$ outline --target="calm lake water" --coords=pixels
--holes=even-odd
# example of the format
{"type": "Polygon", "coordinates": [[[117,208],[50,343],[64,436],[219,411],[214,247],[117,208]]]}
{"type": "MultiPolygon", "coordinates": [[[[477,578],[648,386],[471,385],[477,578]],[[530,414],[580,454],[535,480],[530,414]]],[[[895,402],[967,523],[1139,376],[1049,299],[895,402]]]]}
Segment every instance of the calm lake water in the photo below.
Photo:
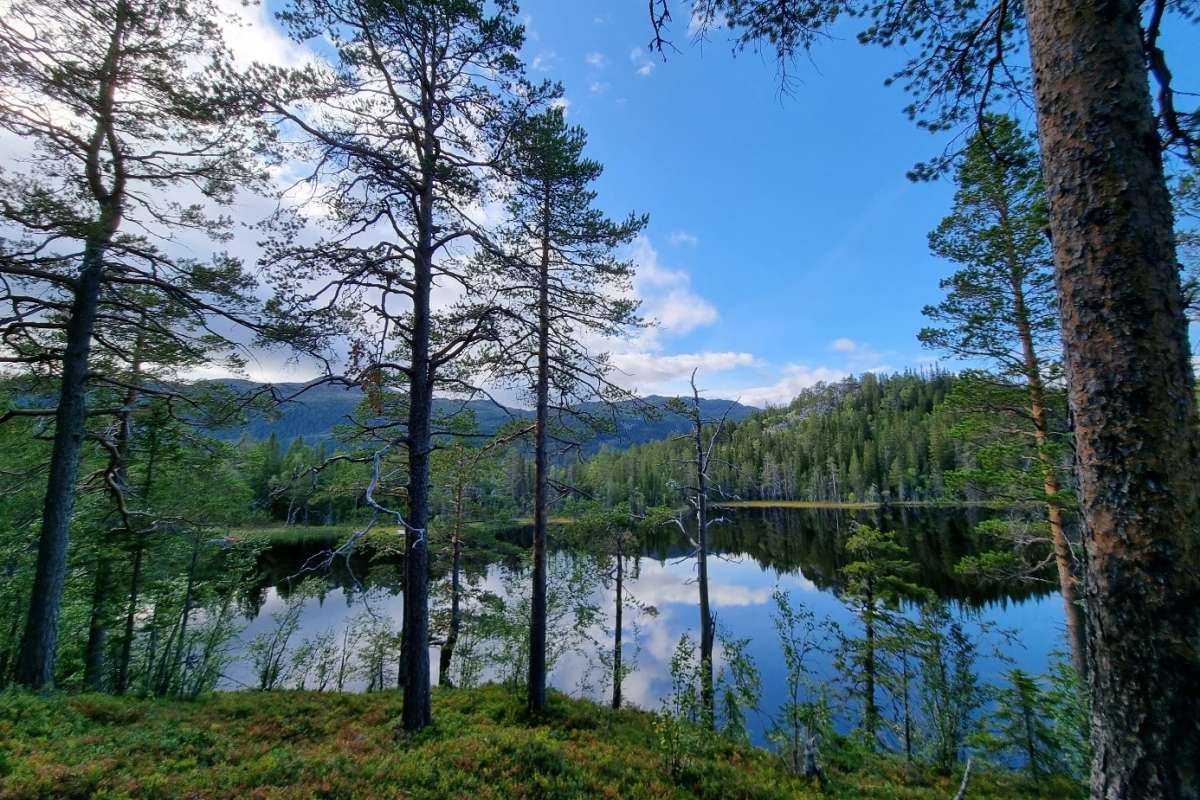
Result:
{"type": "MultiPolygon", "coordinates": [[[[781,701],[785,677],[773,620],[772,592],[778,587],[786,591],[793,602],[852,630],[856,622],[837,595],[837,569],[846,560],[842,545],[855,520],[895,532],[912,554],[918,582],[948,601],[976,633],[990,624],[1011,632],[1013,637],[981,633],[979,669],[984,681],[998,683],[1013,664],[1035,674],[1044,671],[1054,651],[1065,648],[1062,602],[1050,583],[1033,581],[1007,586],[983,585],[953,573],[953,564],[975,549],[971,530],[990,513],[982,510],[912,509],[861,511],[798,509],[747,509],[729,513],[730,523],[716,529],[714,547],[720,557],[710,558],[711,597],[718,625],[734,637],[749,639],[748,650],[762,676],[762,710],[749,718],[753,738],[760,741],[769,716],[781,701]]],[[[697,591],[694,559],[687,558],[691,546],[665,528],[661,539],[648,544],[627,587],[640,603],[658,609],[653,616],[625,609],[626,659],[636,655],[636,671],[624,681],[626,702],[655,709],[670,690],[670,659],[679,637],[687,631],[698,639],[697,591]]],[[[324,631],[340,632],[366,609],[399,622],[404,600],[396,584],[398,565],[361,554],[323,575],[324,596],[303,599],[299,629],[291,644],[324,631]]],[[[242,656],[254,636],[275,629],[272,617],[288,603],[291,590],[288,580],[312,554],[330,546],[326,543],[275,546],[262,556],[261,605],[234,642],[233,655],[242,656]]],[[[587,653],[568,652],[555,664],[551,684],[566,692],[608,698],[594,644],[587,653]]],[[[526,584],[519,559],[476,564],[472,570],[477,589],[492,592],[504,602],[513,603],[526,584]]],[[[597,584],[583,590],[604,615],[588,629],[603,648],[611,647],[614,589],[597,584]]],[[[241,656],[227,668],[226,688],[256,684],[252,663],[241,656]]],[[[822,658],[814,666],[824,677],[835,679],[831,658],[822,658]]],[[[551,556],[560,571],[571,564],[572,554],[560,551],[551,556]]],[[[432,671],[437,672],[437,649],[431,650],[432,671]]],[[[482,673],[483,680],[496,677],[495,667],[482,673]]],[[[364,681],[354,680],[347,686],[361,690],[364,681]]],[[[519,530],[512,542],[522,544],[519,530]]]]}

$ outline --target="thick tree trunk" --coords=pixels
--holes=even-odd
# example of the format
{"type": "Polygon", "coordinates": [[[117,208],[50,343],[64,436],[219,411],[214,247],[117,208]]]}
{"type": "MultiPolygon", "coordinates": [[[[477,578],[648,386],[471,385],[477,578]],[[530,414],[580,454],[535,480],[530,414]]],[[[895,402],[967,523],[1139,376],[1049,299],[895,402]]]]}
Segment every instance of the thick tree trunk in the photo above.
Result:
{"type": "Polygon", "coordinates": [[[532,713],[541,713],[545,707],[547,672],[546,644],[547,636],[547,556],[546,552],[548,491],[547,472],[547,437],[549,382],[549,259],[550,189],[546,187],[543,207],[542,253],[538,281],[538,298],[537,381],[536,390],[534,520],[532,555],[532,579],[528,695],[528,707],[532,713]]]}
{"type": "Polygon", "coordinates": [[[32,593],[15,674],[16,682],[33,689],[53,689],[60,603],[64,586],[69,545],[69,531],[86,422],[86,385],[90,349],[104,269],[105,252],[120,224],[123,210],[125,170],[120,151],[111,151],[111,175],[107,176],[101,165],[101,152],[114,144],[113,117],[115,93],[120,77],[120,64],[129,9],[123,1],[116,6],[105,59],[99,74],[96,124],[87,145],[85,167],[88,186],[99,213],[85,241],[80,272],[76,280],[66,336],[55,428],[32,593]],[[104,187],[106,177],[111,177],[111,189],[104,187]]]}
{"type": "Polygon", "coordinates": [[[33,689],[53,689],[60,603],[65,581],[69,543],[69,528],[73,511],[76,483],[86,424],[86,384],[88,361],[100,290],[107,240],[91,239],[87,243],[66,333],[66,341],[55,427],[32,592],[15,675],[17,683],[33,689]]]}
{"type": "Polygon", "coordinates": [[[1050,206],[1070,404],[1074,417],[1080,503],[1086,527],[1086,579],[1093,745],[1092,798],[1200,798],[1200,565],[1200,496],[1193,472],[1200,456],[1192,370],[1172,232],[1173,225],[1140,41],[1137,1],[1085,2],[1070,0],[1031,0],[1026,5],[1045,180],[1050,206]]]}
{"type": "Polygon", "coordinates": [[[432,721],[428,640],[428,496],[430,473],[432,394],[429,353],[431,276],[428,269],[421,269],[415,281],[417,287],[413,326],[411,383],[408,433],[409,501],[407,528],[405,532],[406,548],[403,643],[405,670],[403,725],[409,731],[421,730],[432,721]]]}

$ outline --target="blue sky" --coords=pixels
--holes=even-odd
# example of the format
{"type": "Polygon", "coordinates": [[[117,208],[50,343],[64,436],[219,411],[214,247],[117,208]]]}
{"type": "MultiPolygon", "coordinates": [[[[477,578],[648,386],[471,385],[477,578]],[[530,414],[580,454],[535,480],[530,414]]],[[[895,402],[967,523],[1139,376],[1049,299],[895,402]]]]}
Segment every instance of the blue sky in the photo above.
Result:
{"type": "MultiPolygon", "coordinates": [[[[948,269],[928,256],[925,237],[947,210],[953,189],[947,183],[911,184],[904,175],[913,164],[938,152],[945,142],[916,128],[903,115],[904,93],[882,82],[902,62],[902,54],[858,45],[852,25],[818,48],[813,63],[798,65],[792,93],[783,95],[772,56],[747,53],[734,57],[720,35],[701,45],[690,40],[685,2],[677,0],[674,39],[680,49],[665,59],[646,50],[652,34],[644,2],[629,0],[525,0],[520,11],[527,30],[526,59],[532,77],[559,80],[565,85],[568,119],[589,133],[588,155],[606,165],[598,187],[600,206],[616,217],[633,210],[650,214],[650,227],[629,253],[640,268],[636,286],[646,316],[662,322],[657,329],[609,345],[622,382],[644,394],[682,392],[694,366],[707,393],[757,405],[788,402],[802,387],[868,370],[896,370],[933,361],[916,340],[923,305],[938,299],[938,280],[948,269]]],[[[300,57],[270,16],[283,0],[250,11],[255,23],[231,43],[246,56],[287,64],[300,57]]],[[[274,357],[264,353],[250,362],[251,376],[269,379],[308,377],[303,367],[282,370],[274,357]]]]}
{"type": "MultiPolygon", "coordinates": [[[[607,167],[600,185],[602,206],[616,214],[631,209],[650,213],[650,224],[638,258],[654,257],[650,266],[687,274],[692,308],[705,322],[659,331],[654,389],[677,389],[690,362],[702,366],[701,383],[714,393],[755,402],[784,402],[804,385],[850,372],[928,365],[935,356],[917,343],[922,307],[939,299],[938,281],[952,269],[929,254],[925,236],[948,211],[954,187],[949,182],[911,183],[904,174],[913,164],[938,153],[948,140],[920,130],[901,113],[908,98],[899,87],[884,87],[884,79],[902,64],[903,52],[859,45],[854,38],[858,24],[846,25],[814,51],[812,62],[795,65],[793,91],[782,95],[772,54],[732,53],[720,34],[701,44],[689,42],[686,5],[676,1],[674,36],[680,50],[663,59],[645,49],[651,34],[644,3],[597,0],[527,0],[521,4],[528,31],[527,58],[534,73],[564,82],[570,119],[590,132],[590,153],[607,167]]],[[[1200,58],[1175,44],[1173,69],[1181,80],[1200,74],[1200,58]]],[[[1176,34],[1176,41],[1196,41],[1194,26],[1176,34]]],[[[632,373],[645,368],[632,358],[632,373]]]]}
{"type": "MultiPolygon", "coordinates": [[[[904,171],[937,152],[944,142],[916,128],[902,113],[906,95],[882,82],[900,63],[900,54],[857,44],[851,27],[818,48],[812,64],[797,65],[798,83],[784,96],[771,55],[744,53],[734,58],[721,38],[689,45],[685,16],[673,35],[681,50],[664,59],[645,50],[650,34],[644,3],[536,0],[521,4],[528,30],[527,55],[535,73],[562,80],[567,90],[569,119],[589,131],[590,153],[607,167],[599,186],[602,206],[615,213],[631,208],[651,214],[647,237],[661,267],[690,275],[689,291],[715,309],[716,317],[689,330],[660,331],[661,356],[694,354],[703,371],[701,382],[716,394],[744,395],[753,402],[783,401],[806,382],[874,368],[898,369],[929,361],[914,335],[922,324],[921,307],[939,298],[938,281],[948,268],[927,254],[926,235],[947,211],[953,188],[946,183],[912,184],[904,171]],[[755,363],[735,369],[716,369],[732,359],[702,359],[703,353],[750,354],[755,363]]],[[[654,384],[677,387],[678,375],[654,384]]]]}
{"type": "MultiPolygon", "coordinates": [[[[772,54],[732,53],[721,33],[700,44],[689,37],[687,0],[672,0],[677,17],[672,36],[679,49],[664,59],[646,49],[651,35],[645,0],[523,0],[521,13],[527,29],[526,59],[532,76],[559,80],[565,85],[568,119],[589,131],[589,153],[607,168],[598,185],[600,206],[616,217],[633,210],[650,214],[650,226],[628,254],[640,267],[636,288],[646,316],[660,320],[659,328],[608,344],[623,383],[645,394],[682,392],[694,367],[707,393],[753,404],[786,403],[803,387],[852,374],[927,366],[937,359],[915,340],[924,321],[920,309],[942,296],[937,283],[953,268],[929,255],[925,236],[949,210],[953,189],[949,181],[910,183],[904,173],[915,164],[940,152],[948,140],[919,130],[901,111],[908,99],[900,87],[885,87],[883,80],[903,64],[904,51],[858,45],[852,20],[815,49],[811,62],[794,65],[792,92],[783,94],[772,54]]],[[[272,15],[286,0],[244,7],[236,0],[221,0],[248,23],[225,29],[238,59],[294,65],[313,55],[286,39],[272,15]]],[[[1180,88],[1200,87],[1200,53],[1194,24],[1167,30],[1164,40],[1180,88]]],[[[295,380],[313,377],[316,367],[286,363],[281,353],[251,352],[250,378],[295,380]]],[[[250,225],[270,213],[274,203],[247,196],[232,211],[250,225]]],[[[28,144],[8,137],[0,139],[0,166],[18,161],[28,144]]],[[[257,255],[252,234],[233,242],[231,249],[252,264],[257,255]]]]}

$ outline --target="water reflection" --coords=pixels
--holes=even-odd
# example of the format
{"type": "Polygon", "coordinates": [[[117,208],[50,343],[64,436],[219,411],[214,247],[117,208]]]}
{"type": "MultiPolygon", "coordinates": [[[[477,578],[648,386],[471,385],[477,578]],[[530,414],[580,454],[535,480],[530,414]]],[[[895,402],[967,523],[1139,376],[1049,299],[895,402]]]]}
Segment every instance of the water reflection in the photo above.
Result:
{"type": "MultiPolygon", "coordinates": [[[[1016,633],[1017,645],[998,638],[990,644],[1003,648],[1015,664],[1033,673],[1043,671],[1052,651],[1061,647],[1062,608],[1051,582],[1025,581],[1010,585],[985,585],[954,572],[957,559],[978,549],[971,530],[992,512],[981,510],[927,510],[899,509],[859,512],[806,509],[756,509],[731,512],[713,537],[716,556],[710,563],[711,592],[718,625],[731,635],[751,640],[748,651],[762,674],[764,714],[750,719],[752,733],[758,740],[780,699],[784,678],[772,621],[771,594],[777,586],[815,613],[847,627],[856,624],[837,595],[839,567],[845,563],[844,543],[854,520],[896,532],[918,568],[917,582],[952,602],[978,626],[990,622],[1016,633]]],[[[626,584],[640,603],[657,609],[656,616],[626,612],[626,659],[636,656],[636,669],[623,683],[626,700],[644,708],[656,708],[670,688],[669,660],[681,634],[698,630],[697,593],[689,545],[667,528],[646,542],[637,572],[626,584]]],[[[304,600],[297,640],[330,629],[340,633],[363,610],[399,621],[403,605],[400,563],[358,552],[348,561],[338,561],[324,578],[321,593],[304,600]]],[[[233,646],[242,652],[255,636],[272,628],[271,616],[285,605],[295,585],[287,580],[310,555],[327,545],[311,542],[276,546],[262,556],[262,582],[245,602],[249,622],[233,646]]],[[[602,613],[587,632],[595,641],[590,646],[562,655],[551,676],[552,684],[567,692],[602,697],[606,691],[596,652],[610,643],[614,593],[597,579],[589,586],[587,601],[602,613]]],[[[479,591],[501,605],[515,605],[525,584],[520,559],[476,553],[466,567],[479,591]]],[[[244,660],[229,665],[227,685],[254,684],[254,668],[244,660]]],[[[979,664],[985,680],[997,681],[1008,665],[987,654],[979,664]]],[[[560,549],[553,558],[564,569],[576,556],[560,549]]],[[[832,682],[836,677],[828,658],[816,668],[832,682]]],[[[506,536],[518,548],[527,533],[516,529],[506,536]]],[[[483,669],[482,680],[496,678],[499,672],[494,665],[483,669]]],[[[435,560],[435,581],[444,577],[444,565],[435,560]]],[[[360,680],[347,688],[364,688],[360,680]]]]}

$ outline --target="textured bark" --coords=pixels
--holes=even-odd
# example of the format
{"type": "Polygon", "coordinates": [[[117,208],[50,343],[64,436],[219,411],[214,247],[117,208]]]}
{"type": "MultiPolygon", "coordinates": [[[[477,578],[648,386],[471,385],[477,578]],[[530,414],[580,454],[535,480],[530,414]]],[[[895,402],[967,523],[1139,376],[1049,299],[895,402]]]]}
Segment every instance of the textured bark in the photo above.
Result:
{"type": "Polygon", "coordinates": [[[16,682],[32,689],[53,689],[60,605],[65,581],[69,543],[69,528],[74,506],[76,481],[85,431],[86,411],[85,389],[91,340],[97,309],[106,240],[88,241],[67,328],[67,337],[55,423],[55,429],[32,592],[15,673],[16,682]]]}
{"type": "Polygon", "coordinates": [[[99,74],[97,122],[87,146],[85,168],[89,189],[99,212],[86,238],[80,271],[76,279],[63,359],[55,427],[32,592],[15,673],[16,682],[33,689],[53,689],[60,605],[64,585],[69,545],[69,528],[74,506],[76,482],[86,423],[86,384],[91,341],[96,316],[106,250],[120,224],[123,210],[125,172],[119,152],[112,152],[111,189],[105,186],[106,171],[101,166],[101,152],[115,141],[113,118],[114,98],[120,75],[120,60],[129,10],[124,3],[118,3],[105,61],[99,74]]]}
{"type": "Polygon", "coordinates": [[[1033,0],[1026,4],[1045,179],[1050,208],[1070,403],[1074,418],[1080,502],[1086,526],[1086,591],[1089,641],[1093,760],[1091,790],[1093,798],[1200,798],[1200,544],[1196,543],[1200,503],[1194,473],[1199,452],[1192,370],[1172,232],[1172,217],[1140,43],[1138,5],[1134,0],[1083,3],[1072,0],[1033,0]]]}
{"type": "Polygon", "coordinates": [[[414,306],[412,368],[408,433],[409,503],[406,536],[406,555],[403,638],[405,669],[403,724],[407,730],[420,730],[432,721],[428,635],[429,582],[427,537],[429,516],[428,499],[430,472],[432,393],[429,362],[430,300],[431,277],[428,270],[418,270],[414,306]]]}
{"type": "Polygon", "coordinates": [[[528,707],[531,712],[540,713],[545,707],[547,672],[546,648],[547,630],[547,555],[546,551],[548,488],[547,428],[548,422],[550,317],[549,312],[550,209],[550,188],[546,185],[542,210],[542,250],[538,281],[538,337],[534,459],[535,480],[534,493],[534,525],[532,551],[532,582],[528,690],[528,707]]]}

